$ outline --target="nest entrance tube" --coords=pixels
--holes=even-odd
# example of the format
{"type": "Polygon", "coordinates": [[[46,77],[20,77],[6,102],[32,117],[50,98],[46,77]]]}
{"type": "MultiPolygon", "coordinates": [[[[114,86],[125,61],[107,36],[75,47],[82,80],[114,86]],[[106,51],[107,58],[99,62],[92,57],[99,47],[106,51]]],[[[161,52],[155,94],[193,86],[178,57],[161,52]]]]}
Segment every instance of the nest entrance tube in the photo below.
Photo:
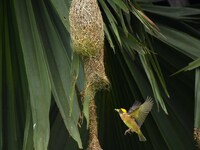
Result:
{"type": "Polygon", "coordinates": [[[84,69],[86,77],[86,86],[90,86],[93,91],[98,91],[104,89],[109,89],[110,83],[105,73],[104,60],[104,52],[102,49],[97,56],[88,58],[84,58],[84,69]]]}
{"type": "Polygon", "coordinates": [[[196,141],[197,145],[197,146],[200,150],[200,129],[198,128],[194,128],[194,140],[196,141]]]}
{"type": "Polygon", "coordinates": [[[91,89],[91,93],[89,105],[89,141],[88,150],[100,150],[102,149],[99,143],[98,138],[98,127],[96,110],[95,99],[94,99],[96,92],[103,89],[107,89],[110,87],[110,83],[105,73],[104,62],[103,57],[104,59],[104,52],[102,49],[97,56],[88,58],[84,58],[84,68],[86,79],[86,88],[90,88],[91,89]]]}
{"type": "Polygon", "coordinates": [[[102,150],[102,149],[99,142],[98,137],[98,126],[97,119],[96,108],[94,96],[91,96],[90,102],[89,105],[89,115],[90,113],[89,122],[89,142],[87,150],[102,150]]]}

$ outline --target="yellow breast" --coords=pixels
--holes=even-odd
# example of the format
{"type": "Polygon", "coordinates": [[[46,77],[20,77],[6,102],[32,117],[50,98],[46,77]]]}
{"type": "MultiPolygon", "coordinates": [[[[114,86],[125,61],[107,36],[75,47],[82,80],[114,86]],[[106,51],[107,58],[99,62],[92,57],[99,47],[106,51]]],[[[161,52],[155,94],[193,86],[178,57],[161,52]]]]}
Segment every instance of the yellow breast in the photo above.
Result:
{"type": "Polygon", "coordinates": [[[121,118],[128,128],[131,128],[131,130],[137,133],[139,132],[140,128],[134,119],[130,117],[131,116],[127,114],[123,114],[119,116],[121,117],[121,118]]]}

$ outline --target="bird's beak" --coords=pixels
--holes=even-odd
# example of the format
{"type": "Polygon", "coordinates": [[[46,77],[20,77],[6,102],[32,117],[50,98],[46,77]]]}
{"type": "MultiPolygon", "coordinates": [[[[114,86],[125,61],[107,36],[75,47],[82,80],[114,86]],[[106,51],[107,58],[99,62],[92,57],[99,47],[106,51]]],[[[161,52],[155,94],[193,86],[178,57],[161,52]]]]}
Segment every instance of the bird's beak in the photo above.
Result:
{"type": "Polygon", "coordinates": [[[119,112],[119,109],[113,109],[118,112],[119,112]]]}

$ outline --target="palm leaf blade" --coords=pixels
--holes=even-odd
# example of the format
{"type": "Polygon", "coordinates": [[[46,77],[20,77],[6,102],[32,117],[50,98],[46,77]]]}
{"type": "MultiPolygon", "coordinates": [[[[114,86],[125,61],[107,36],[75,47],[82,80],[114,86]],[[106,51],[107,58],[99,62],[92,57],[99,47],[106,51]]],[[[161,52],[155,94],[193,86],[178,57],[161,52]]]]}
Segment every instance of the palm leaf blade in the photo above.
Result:
{"type": "Polygon", "coordinates": [[[38,33],[34,19],[31,3],[27,1],[27,5],[22,4],[19,8],[20,3],[19,5],[15,4],[15,8],[18,28],[19,32],[20,41],[22,46],[22,50],[25,57],[25,65],[27,76],[30,95],[31,107],[33,120],[33,124],[34,147],[37,149],[47,149],[47,147],[49,139],[49,131],[50,129],[48,115],[49,117],[49,112],[51,96],[51,88],[49,82],[49,77],[44,59],[44,57],[42,53],[43,49],[41,43],[42,42],[38,40],[38,33]],[[29,21],[28,17],[32,18],[31,23],[29,21]],[[27,12],[22,12],[25,10],[30,10],[27,12]],[[25,24],[26,28],[23,28],[25,24]],[[27,40],[27,37],[29,37],[29,40],[27,40]],[[35,51],[36,48],[39,51],[35,51]],[[40,66],[37,66],[39,62],[40,66]],[[37,91],[39,87],[40,91],[37,91]],[[22,7],[24,9],[19,9],[22,7]],[[23,31],[26,30],[26,32],[23,31]]]}

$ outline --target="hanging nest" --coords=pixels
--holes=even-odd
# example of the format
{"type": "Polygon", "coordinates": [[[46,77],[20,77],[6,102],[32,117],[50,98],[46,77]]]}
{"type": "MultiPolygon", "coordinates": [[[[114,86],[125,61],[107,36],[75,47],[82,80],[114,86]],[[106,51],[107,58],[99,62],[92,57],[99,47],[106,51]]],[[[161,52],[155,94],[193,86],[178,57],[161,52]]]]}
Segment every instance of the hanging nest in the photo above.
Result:
{"type": "MultiPolygon", "coordinates": [[[[89,141],[88,150],[101,150],[101,147],[99,143],[98,136],[98,129],[96,109],[94,97],[95,97],[96,92],[102,89],[108,89],[110,84],[108,79],[105,73],[104,62],[104,38],[103,21],[100,10],[98,6],[97,0],[72,0],[69,16],[70,26],[71,38],[74,51],[78,54],[83,58],[84,66],[84,70],[86,78],[86,85],[85,92],[86,92],[89,87],[91,93],[89,101],[89,141]]],[[[85,97],[85,93],[83,94],[85,97]]]]}
{"type": "Polygon", "coordinates": [[[72,0],[69,16],[70,26],[70,28],[72,43],[74,51],[83,56],[95,56],[99,51],[103,49],[104,43],[104,39],[103,20],[101,14],[101,12],[98,6],[98,4],[96,0],[72,0]]]}
{"type": "Polygon", "coordinates": [[[200,129],[196,128],[194,128],[194,139],[196,142],[199,149],[200,149],[200,129]]]}

